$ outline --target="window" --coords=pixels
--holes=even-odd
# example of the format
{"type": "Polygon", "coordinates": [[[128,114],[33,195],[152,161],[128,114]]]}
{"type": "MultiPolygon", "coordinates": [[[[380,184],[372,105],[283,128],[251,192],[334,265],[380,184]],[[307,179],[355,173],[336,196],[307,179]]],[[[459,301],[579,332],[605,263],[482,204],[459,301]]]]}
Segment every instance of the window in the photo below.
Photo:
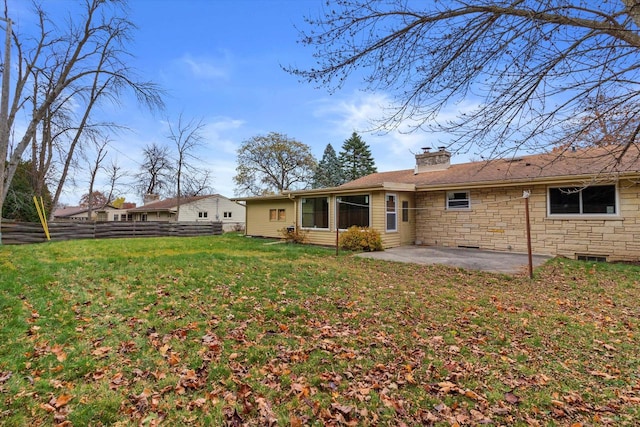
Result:
{"type": "Polygon", "coordinates": [[[397,231],[397,223],[396,200],[396,195],[392,194],[388,194],[385,196],[386,216],[386,231],[397,231]]]}
{"type": "Polygon", "coordinates": [[[317,197],[315,198],[305,198],[301,199],[301,214],[302,218],[301,223],[303,228],[321,228],[328,229],[329,225],[328,210],[328,197],[317,197]]]}
{"type": "Polygon", "coordinates": [[[285,209],[270,209],[269,214],[269,220],[272,221],[285,221],[286,219],[286,213],[285,209]]]}
{"type": "Polygon", "coordinates": [[[146,222],[147,220],[147,214],[141,214],[141,220],[142,222],[146,222]]]}
{"type": "Polygon", "coordinates": [[[224,218],[231,218],[232,216],[232,212],[224,212],[223,215],[224,218]]]}
{"type": "Polygon", "coordinates": [[[447,202],[446,209],[470,209],[470,195],[469,191],[453,191],[447,193],[447,202]]]}
{"type": "Polygon", "coordinates": [[[409,220],[409,202],[407,201],[402,201],[402,222],[408,222],[409,220]]]}
{"type": "Polygon", "coordinates": [[[367,227],[369,226],[369,195],[355,195],[353,196],[343,196],[338,199],[338,223],[340,229],[346,229],[352,226],[367,227]]]}
{"type": "Polygon", "coordinates": [[[198,217],[201,218],[207,218],[208,216],[208,212],[206,211],[201,211],[198,213],[198,217]]]}
{"type": "Polygon", "coordinates": [[[598,262],[607,262],[607,256],[605,255],[594,255],[580,254],[576,254],[576,259],[581,261],[598,262]]]}
{"type": "Polygon", "coordinates": [[[579,215],[586,214],[600,214],[613,215],[617,213],[616,202],[616,189],[615,185],[605,185],[601,186],[591,186],[584,188],[572,188],[568,187],[560,188],[549,188],[549,214],[554,215],[575,214],[579,215]]]}
{"type": "Polygon", "coordinates": [[[114,214],[113,221],[119,221],[119,214],[114,214]]]}

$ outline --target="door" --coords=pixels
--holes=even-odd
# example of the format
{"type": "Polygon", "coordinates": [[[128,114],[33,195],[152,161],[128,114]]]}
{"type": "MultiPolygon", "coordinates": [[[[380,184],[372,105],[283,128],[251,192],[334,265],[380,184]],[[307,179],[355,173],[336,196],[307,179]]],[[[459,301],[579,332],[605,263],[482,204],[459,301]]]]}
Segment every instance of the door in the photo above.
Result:
{"type": "Polygon", "coordinates": [[[400,235],[400,245],[412,245],[415,241],[415,218],[416,218],[414,205],[415,206],[413,195],[402,195],[400,198],[400,219],[399,223],[400,235]]]}

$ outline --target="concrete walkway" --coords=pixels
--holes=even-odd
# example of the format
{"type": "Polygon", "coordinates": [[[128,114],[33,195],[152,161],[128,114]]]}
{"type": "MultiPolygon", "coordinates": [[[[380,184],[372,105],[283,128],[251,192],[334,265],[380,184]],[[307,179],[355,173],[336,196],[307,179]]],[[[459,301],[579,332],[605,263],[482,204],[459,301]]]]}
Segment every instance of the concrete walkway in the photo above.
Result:
{"type": "MultiPolygon", "coordinates": [[[[422,264],[440,264],[467,269],[510,274],[523,273],[527,274],[528,268],[528,258],[527,254],[494,251],[488,251],[476,249],[440,247],[430,246],[402,246],[377,252],[368,252],[357,254],[362,257],[392,261],[422,264]]],[[[534,254],[533,259],[534,268],[541,265],[551,257],[534,254]]]]}

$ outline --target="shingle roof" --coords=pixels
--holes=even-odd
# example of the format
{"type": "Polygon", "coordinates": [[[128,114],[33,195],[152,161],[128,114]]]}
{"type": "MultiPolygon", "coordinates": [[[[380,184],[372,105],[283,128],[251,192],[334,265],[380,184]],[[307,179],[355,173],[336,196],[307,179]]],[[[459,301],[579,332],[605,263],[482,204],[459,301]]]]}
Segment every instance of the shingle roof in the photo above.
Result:
{"type": "Polygon", "coordinates": [[[416,185],[416,189],[443,186],[453,186],[458,184],[471,185],[526,182],[546,180],[575,178],[579,179],[608,177],[621,174],[640,173],[640,147],[634,144],[623,152],[623,146],[593,148],[574,151],[553,152],[526,156],[513,159],[504,159],[455,164],[444,170],[424,172],[415,175],[414,169],[375,173],[344,184],[338,188],[342,190],[380,186],[386,183],[399,183],[416,185]]]}
{"type": "Polygon", "coordinates": [[[89,209],[87,207],[73,206],[67,206],[69,207],[60,208],[56,209],[53,213],[54,217],[66,217],[76,215],[82,213],[88,212],[89,209]]]}
{"type": "MultiPolygon", "coordinates": [[[[177,198],[170,198],[168,199],[160,200],[148,203],[145,205],[131,209],[128,209],[128,212],[138,212],[161,211],[167,211],[172,209],[177,208],[177,198]]],[[[216,195],[201,195],[203,196],[183,197],[180,200],[180,204],[183,205],[197,201],[203,199],[218,196],[216,195]]]]}

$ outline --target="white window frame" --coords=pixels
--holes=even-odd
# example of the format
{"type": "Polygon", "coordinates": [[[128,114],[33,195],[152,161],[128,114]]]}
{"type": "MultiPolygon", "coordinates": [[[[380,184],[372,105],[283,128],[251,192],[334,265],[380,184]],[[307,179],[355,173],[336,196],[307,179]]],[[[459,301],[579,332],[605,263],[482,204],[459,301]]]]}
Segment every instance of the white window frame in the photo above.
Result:
{"type": "Polygon", "coordinates": [[[560,219],[569,219],[578,218],[582,219],[589,218],[604,218],[608,219],[620,217],[620,210],[619,189],[617,184],[604,184],[600,185],[595,185],[588,187],[582,188],[579,185],[575,186],[568,185],[560,186],[549,186],[546,193],[547,197],[547,215],[549,218],[560,219]],[[614,197],[614,212],[610,213],[584,213],[583,211],[584,207],[582,195],[583,190],[587,188],[593,188],[596,187],[614,187],[615,194],[614,197]],[[551,213],[551,189],[575,189],[579,196],[579,213],[551,213]]]}
{"type": "Polygon", "coordinates": [[[454,191],[448,191],[446,194],[446,210],[471,210],[471,203],[470,190],[456,190],[454,191]],[[466,193],[466,199],[455,199],[451,198],[454,194],[458,194],[461,193],[466,193]],[[460,201],[466,201],[466,206],[451,206],[450,201],[462,202],[460,201]]]}
{"type": "Polygon", "coordinates": [[[397,226],[398,212],[398,196],[394,193],[386,193],[385,196],[385,228],[387,232],[396,232],[398,228],[397,226]],[[392,212],[388,208],[388,202],[391,197],[393,197],[394,203],[394,208],[392,212]],[[393,219],[393,227],[389,227],[390,214],[393,219]]]}

